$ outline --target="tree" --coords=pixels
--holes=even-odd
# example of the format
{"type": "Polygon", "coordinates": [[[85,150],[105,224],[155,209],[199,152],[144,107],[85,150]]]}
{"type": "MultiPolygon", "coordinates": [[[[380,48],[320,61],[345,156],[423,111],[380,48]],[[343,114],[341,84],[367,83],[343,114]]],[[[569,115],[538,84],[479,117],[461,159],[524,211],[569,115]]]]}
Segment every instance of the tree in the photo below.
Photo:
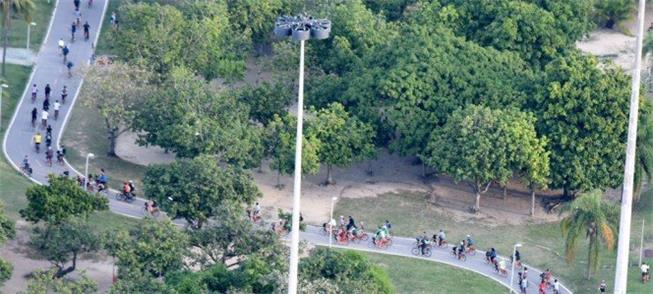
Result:
{"type": "MultiPolygon", "coordinates": [[[[134,293],[150,293],[173,294],[181,293],[175,291],[169,287],[161,280],[139,272],[136,272],[120,278],[112,286],[109,293],[113,294],[134,293]]],[[[189,292],[180,292],[184,294],[189,292]]]]}
{"type": "Polygon", "coordinates": [[[209,219],[215,216],[220,207],[227,207],[233,209],[239,208],[242,204],[250,204],[260,196],[260,192],[254,183],[251,175],[245,170],[227,165],[221,167],[214,157],[202,155],[195,158],[178,160],[168,165],[152,165],[148,167],[143,182],[146,197],[157,201],[162,209],[168,213],[172,218],[183,218],[195,227],[200,228],[209,219]]]}
{"type": "MultiPolygon", "coordinates": [[[[281,189],[280,178],[281,174],[288,175],[294,173],[296,136],[296,128],[297,124],[295,116],[286,113],[285,115],[281,116],[275,114],[266,129],[267,136],[264,143],[267,147],[267,153],[271,158],[270,167],[277,171],[277,187],[281,189]]],[[[320,146],[320,141],[313,135],[309,134],[303,137],[302,158],[302,172],[308,174],[314,174],[318,172],[320,167],[318,153],[320,146]]]]}
{"type": "Polygon", "coordinates": [[[116,255],[118,259],[119,279],[128,279],[132,277],[159,278],[171,273],[182,269],[184,265],[184,258],[189,255],[187,251],[188,239],[187,235],[168,220],[158,221],[150,218],[146,218],[132,229],[129,234],[131,238],[125,241],[125,243],[119,246],[116,255]]]}
{"type": "Polygon", "coordinates": [[[275,19],[282,14],[282,10],[285,10],[284,3],[289,1],[275,0],[269,0],[264,2],[248,0],[227,0],[229,10],[228,14],[229,18],[229,22],[233,24],[236,32],[245,32],[251,34],[252,43],[263,44],[270,40],[270,33],[273,29],[275,19]]]}
{"type": "Polygon", "coordinates": [[[31,238],[30,245],[45,259],[52,263],[57,269],[54,275],[55,278],[60,278],[75,270],[77,259],[81,254],[98,251],[101,246],[100,238],[95,234],[90,226],[80,219],[70,219],[63,222],[54,224],[48,224],[44,227],[35,227],[31,238]],[[65,267],[69,262],[71,262],[71,266],[65,267]]]}
{"type": "Polygon", "coordinates": [[[262,232],[252,226],[252,222],[246,218],[245,213],[240,209],[234,209],[227,207],[218,207],[215,221],[197,230],[190,232],[190,241],[191,245],[200,250],[196,258],[199,264],[204,266],[219,263],[223,264],[230,267],[238,266],[247,259],[248,256],[257,254],[261,251],[266,251],[275,246],[281,246],[273,232],[269,231],[262,232]]]}
{"type": "Polygon", "coordinates": [[[152,75],[143,69],[120,62],[116,62],[109,65],[98,65],[90,67],[88,71],[85,75],[84,92],[84,102],[85,106],[97,110],[104,121],[107,132],[107,138],[109,141],[109,149],[106,153],[110,156],[116,156],[115,150],[117,138],[123,133],[129,129],[134,118],[139,104],[145,97],[151,93],[152,89],[148,83],[152,79],[152,75]]]}
{"type": "Polygon", "coordinates": [[[175,152],[178,157],[194,157],[200,154],[208,154],[217,155],[221,161],[245,167],[254,167],[259,165],[262,156],[261,137],[260,130],[249,121],[249,111],[246,105],[238,102],[233,96],[226,93],[218,93],[208,85],[207,81],[196,76],[188,68],[175,68],[170,72],[163,87],[146,98],[138,112],[134,121],[133,128],[139,135],[138,143],[144,145],[156,145],[168,150],[175,152]]]}
{"type": "Polygon", "coordinates": [[[483,46],[491,46],[502,51],[506,50],[518,52],[522,58],[537,66],[545,64],[567,48],[571,48],[575,43],[574,39],[567,38],[562,28],[556,25],[556,18],[552,13],[534,4],[523,1],[507,0],[486,1],[482,0],[450,0],[441,2],[443,7],[454,6],[459,16],[456,21],[451,25],[458,34],[465,36],[470,40],[474,41],[483,46]]]}
{"type": "Polygon", "coordinates": [[[332,103],[326,108],[321,109],[316,112],[314,117],[309,125],[308,134],[314,135],[321,144],[318,153],[320,162],[327,165],[327,175],[326,184],[331,184],[335,182],[332,179],[331,172],[332,166],[347,167],[355,162],[373,157],[376,151],[373,144],[374,138],[374,131],[372,125],[361,122],[358,118],[349,115],[341,104],[337,103],[332,103]]]}
{"type": "Polygon", "coordinates": [[[62,279],[54,279],[52,278],[56,273],[55,269],[50,271],[37,271],[32,273],[32,277],[28,283],[26,292],[19,292],[25,294],[59,293],[66,294],[78,294],[93,293],[97,292],[97,287],[96,282],[89,278],[83,273],[81,273],[79,278],[74,281],[62,279]]]}
{"type": "Polygon", "coordinates": [[[413,5],[419,1],[415,0],[365,0],[365,5],[370,9],[376,13],[383,13],[390,20],[397,20],[401,18],[404,12],[408,6],[413,5]]]}
{"type": "Polygon", "coordinates": [[[338,286],[338,293],[359,293],[363,292],[376,293],[394,293],[394,289],[386,272],[382,269],[370,263],[364,255],[350,250],[342,252],[334,251],[324,248],[317,248],[309,257],[303,258],[300,262],[300,277],[308,281],[324,278],[329,280],[338,286]]]}
{"type": "MultiPolygon", "coordinates": [[[[13,222],[7,218],[4,212],[4,204],[0,200],[0,245],[4,244],[7,240],[15,237],[15,227],[13,222]]],[[[0,286],[4,285],[4,282],[10,279],[13,271],[13,266],[2,258],[0,258],[0,286]]]]}
{"type": "Polygon", "coordinates": [[[555,26],[564,33],[561,35],[568,38],[573,42],[577,41],[586,36],[596,26],[592,18],[595,0],[577,0],[573,1],[563,0],[525,0],[539,6],[553,14],[556,21],[555,26]]]}
{"type": "Polygon", "coordinates": [[[275,114],[280,115],[286,113],[286,109],[291,103],[293,99],[292,92],[290,89],[281,83],[275,83],[263,82],[262,84],[255,86],[245,86],[244,88],[236,90],[235,94],[239,102],[241,102],[249,106],[250,112],[250,118],[266,126],[273,118],[275,114]]]}
{"type": "Polygon", "coordinates": [[[0,3],[2,10],[3,45],[2,68],[2,76],[6,77],[5,73],[6,55],[7,50],[9,43],[8,35],[10,30],[13,17],[12,15],[19,15],[23,16],[28,23],[30,23],[33,11],[34,11],[35,5],[33,0],[1,0],[0,3]]]}
{"type": "MultiPolygon", "coordinates": [[[[401,39],[392,44],[385,52],[379,52],[380,56],[386,56],[383,62],[379,56],[377,63],[388,69],[378,71],[379,79],[375,83],[372,76],[369,84],[377,88],[377,94],[372,99],[384,99],[387,105],[384,109],[389,123],[394,129],[390,149],[403,155],[412,155],[423,156],[432,131],[446,123],[449,114],[470,104],[476,104],[499,108],[520,107],[526,99],[526,93],[533,76],[522,60],[513,54],[479,46],[454,35],[450,30],[439,25],[429,26],[415,26],[404,27],[401,39]]],[[[363,88],[357,93],[372,92],[375,88],[367,90],[363,88]]]]}
{"type": "Polygon", "coordinates": [[[591,192],[582,194],[573,201],[565,206],[561,212],[568,212],[569,214],[560,223],[562,235],[565,240],[565,258],[568,262],[572,262],[575,258],[578,240],[581,236],[585,235],[588,241],[588,258],[587,279],[590,279],[594,270],[595,272],[600,263],[600,250],[604,246],[609,250],[613,249],[616,241],[617,229],[617,224],[619,216],[619,208],[615,205],[603,201],[600,191],[596,190],[591,192]]]}
{"type": "Polygon", "coordinates": [[[227,7],[221,1],[205,2],[189,2],[187,11],[202,13],[197,15],[185,15],[174,6],[142,3],[137,3],[122,5],[119,10],[121,17],[121,29],[112,32],[111,38],[118,55],[131,63],[137,63],[147,66],[157,73],[165,74],[177,66],[186,66],[208,79],[219,77],[229,80],[243,77],[245,67],[245,59],[249,50],[249,36],[233,29],[227,19],[227,7]]]}
{"type": "Polygon", "coordinates": [[[600,68],[595,58],[575,52],[550,62],[545,68],[543,80],[526,108],[536,114],[538,134],[548,139],[547,149],[551,156],[551,187],[555,189],[563,188],[566,196],[578,191],[602,190],[620,185],[622,181],[625,143],[628,117],[628,104],[630,93],[630,79],[622,70],[609,65],[600,68]]]}
{"type": "Polygon", "coordinates": [[[20,210],[21,216],[27,220],[36,223],[43,221],[49,224],[58,224],[72,217],[80,217],[85,218],[93,212],[108,209],[108,202],[107,198],[97,195],[90,194],[83,190],[75,181],[64,176],[56,176],[52,174],[48,178],[49,185],[35,185],[27,189],[26,194],[28,204],[26,208],[20,210]]]}
{"type": "Polygon", "coordinates": [[[617,24],[621,21],[625,20],[630,17],[635,7],[633,0],[597,0],[595,3],[595,16],[596,22],[600,25],[605,27],[611,29],[617,24]]]}
{"type": "Polygon", "coordinates": [[[644,179],[650,184],[653,180],[653,104],[648,100],[643,100],[639,115],[639,119],[636,149],[635,171],[634,180],[634,191],[633,196],[635,201],[639,201],[641,196],[641,190],[644,179]]]}
{"type": "Polygon", "coordinates": [[[447,122],[442,128],[434,130],[427,148],[429,152],[425,161],[431,166],[442,172],[449,174],[457,181],[468,181],[475,194],[476,198],[473,208],[477,212],[480,208],[480,198],[488,189],[492,182],[496,182],[503,185],[516,173],[521,169],[531,170],[530,175],[546,176],[547,170],[545,166],[541,166],[537,161],[546,161],[538,157],[547,156],[543,151],[544,144],[536,135],[533,116],[516,110],[494,110],[487,107],[471,105],[463,109],[453,112],[447,122]]]}

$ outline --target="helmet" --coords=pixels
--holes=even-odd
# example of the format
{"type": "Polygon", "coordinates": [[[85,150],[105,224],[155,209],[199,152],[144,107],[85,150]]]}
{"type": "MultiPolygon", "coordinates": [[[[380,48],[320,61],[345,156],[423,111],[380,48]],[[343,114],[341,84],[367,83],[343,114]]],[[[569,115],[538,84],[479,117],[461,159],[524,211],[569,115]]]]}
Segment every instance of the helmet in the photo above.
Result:
{"type": "Polygon", "coordinates": [[[468,234],[468,235],[465,236],[468,238],[472,237],[468,234]]]}

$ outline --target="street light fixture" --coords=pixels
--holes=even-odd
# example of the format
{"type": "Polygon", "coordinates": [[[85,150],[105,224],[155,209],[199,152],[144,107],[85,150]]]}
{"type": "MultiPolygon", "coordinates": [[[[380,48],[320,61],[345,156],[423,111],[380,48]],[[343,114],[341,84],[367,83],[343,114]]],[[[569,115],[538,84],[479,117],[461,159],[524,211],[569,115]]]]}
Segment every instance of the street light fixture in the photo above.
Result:
{"type": "Polygon", "coordinates": [[[86,157],[85,165],[85,169],[84,184],[83,189],[87,190],[86,189],[88,181],[88,173],[89,159],[94,158],[95,155],[92,153],[88,153],[86,157]]]}
{"type": "Polygon", "coordinates": [[[288,294],[293,294],[297,293],[298,258],[299,240],[299,225],[301,182],[301,166],[303,115],[304,66],[304,41],[312,39],[324,39],[328,38],[331,30],[331,21],[324,19],[315,19],[305,14],[295,16],[284,16],[278,17],[275,23],[275,27],[274,32],[277,37],[290,37],[294,40],[300,42],[299,86],[298,90],[296,144],[293,196],[293,206],[290,259],[288,289],[288,294]]]}
{"type": "Polygon", "coordinates": [[[27,25],[27,37],[26,48],[29,49],[30,47],[30,42],[31,28],[32,26],[36,26],[36,23],[34,22],[32,22],[27,25]]]}
{"type": "Polygon", "coordinates": [[[0,85],[0,130],[2,127],[2,99],[3,89],[10,87],[7,84],[3,83],[1,84],[0,85]]]}
{"type": "Polygon", "coordinates": [[[510,293],[511,293],[515,292],[513,286],[514,278],[514,274],[516,259],[516,252],[518,247],[522,247],[522,244],[520,243],[516,243],[513,248],[512,258],[511,269],[510,288],[510,293]]]}
{"type": "Polygon", "coordinates": [[[334,205],[335,201],[339,198],[335,197],[332,197],[331,201],[330,216],[329,224],[327,227],[327,228],[329,231],[329,248],[331,248],[332,244],[333,237],[332,235],[333,231],[333,227],[334,227],[336,223],[333,217],[333,213],[334,205]]]}

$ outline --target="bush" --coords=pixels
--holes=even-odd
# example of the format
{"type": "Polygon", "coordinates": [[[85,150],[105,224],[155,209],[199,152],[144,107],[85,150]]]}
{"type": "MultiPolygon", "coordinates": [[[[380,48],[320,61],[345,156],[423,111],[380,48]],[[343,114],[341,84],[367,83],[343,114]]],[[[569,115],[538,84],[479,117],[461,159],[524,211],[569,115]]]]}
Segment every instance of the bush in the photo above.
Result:
{"type": "Polygon", "coordinates": [[[597,0],[595,4],[595,21],[599,26],[604,27],[611,29],[620,22],[629,18],[635,7],[632,0],[597,0]]]}

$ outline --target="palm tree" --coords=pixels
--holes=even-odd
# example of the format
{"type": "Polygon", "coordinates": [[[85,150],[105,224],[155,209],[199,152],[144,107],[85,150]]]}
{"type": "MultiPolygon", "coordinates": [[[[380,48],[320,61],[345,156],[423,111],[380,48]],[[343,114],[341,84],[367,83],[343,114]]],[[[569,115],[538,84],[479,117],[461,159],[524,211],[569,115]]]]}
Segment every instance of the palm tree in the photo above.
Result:
{"type": "Polygon", "coordinates": [[[565,239],[565,258],[568,263],[574,260],[576,253],[578,240],[584,233],[588,241],[588,260],[587,279],[591,278],[592,272],[598,268],[600,262],[599,257],[600,250],[604,246],[611,250],[613,249],[616,241],[617,227],[619,213],[619,209],[616,205],[604,202],[600,191],[595,191],[583,194],[564,207],[561,213],[566,212],[570,213],[560,222],[562,234],[565,239]]]}
{"type": "Polygon", "coordinates": [[[0,6],[2,10],[3,43],[2,70],[2,76],[5,76],[5,72],[6,52],[8,45],[8,35],[10,27],[11,27],[12,15],[21,15],[29,22],[31,22],[31,16],[35,6],[33,0],[0,0],[0,6]]]}
{"type": "Polygon", "coordinates": [[[653,176],[653,104],[648,100],[644,100],[640,112],[637,138],[636,151],[635,171],[634,180],[634,199],[637,203],[640,199],[643,180],[646,179],[647,183],[651,183],[653,176]]]}

